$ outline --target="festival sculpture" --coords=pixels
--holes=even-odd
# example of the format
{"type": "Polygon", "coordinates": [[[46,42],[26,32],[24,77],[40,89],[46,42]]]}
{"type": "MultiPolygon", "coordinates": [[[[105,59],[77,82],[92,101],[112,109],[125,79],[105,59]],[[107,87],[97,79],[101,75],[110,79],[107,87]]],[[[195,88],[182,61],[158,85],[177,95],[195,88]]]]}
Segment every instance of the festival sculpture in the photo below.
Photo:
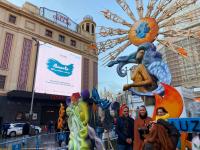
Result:
{"type": "Polygon", "coordinates": [[[110,105],[110,103],[112,103],[107,100],[100,99],[100,98],[96,89],[94,87],[92,97],[90,97],[90,94],[88,90],[83,90],[81,93],[81,98],[79,93],[76,93],[72,94],[71,99],[71,103],[68,102],[68,106],[66,110],[66,113],[68,117],[68,124],[70,131],[70,140],[68,145],[68,149],[71,150],[78,150],[76,149],[82,150],[86,150],[91,149],[91,147],[95,146],[97,150],[104,150],[103,144],[101,140],[97,136],[91,124],[92,115],[95,114],[94,105],[99,105],[97,106],[104,108],[102,109],[107,109],[110,105]],[[91,139],[95,142],[95,145],[92,145],[91,139]],[[92,98],[95,97],[96,99],[92,98]]]}
{"type": "Polygon", "coordinates": [[[63,121],[65,118],[65,108],[63,104],[61,103],[60,105],[59,116],[57,124],[57,128],[60,130],[64,129],[63,128],[63,121]]]}
{"type": "Polygon", "coordinates": [[[67,107],[66,112],[68,116],[68,124],[70,131],[70,140],[68,145],[68,149],[71,150],[78,150],[76,149],[82,150],[86,150],[90,149],[89,146],[88,141],[87,143],[86,139],[88,135],[88,129],[87,125],[89,117],[88,116],[88,109],[86,103],[81,100],[79,100],[80,96],[80,94],[78,93],[74,93],[71,97],[71,102],[70,106],[67,107]]]}
{"type": "Polygon", "coordinates": [[[169,37],[186,38],[200,38],[199,29],[191,27],[190,30],[176,27],[181,25],[184,23],[190,23],[198,18],[190,12],[183,14],[177,14],[181,11],[190,6],[195,4],[198,0],[179,0],[175,1],[169,0],[149,0],[146,14],[144,15],[143,0],[135,0],[136,8],[138,12],[139,19],[137,20],[126,1],[124,0],[115,0],[119,5],[132,20],[135,23],[131,24],[116,14],[108,10],[102,11],[103,15],[108,19],[114,22],[128,27],[128,30],[117,28],[117,29],[101,26],[100,29],[100,37],[118,36],[117,38],[109,39],[105,41],[96,43],[96,48],[99,54],[103,53],[107,54],[103,58],[99,59],[103,62],[103,65],[107,64],[108,68],[117,65],[117,72],[119,76],[123,77],[127,75],[127,72],[123,72],[123,67],[126,65],[131,63],[137,66],[132,70],[131,77],[132,83],[124,85],[123,90],[129,90],[134,95],[150,97],[155,97],[155,109],[161,106],[166,107],[171,117],[178,117],[181,115],[183,108],[183,104],[182,99],[178,91],[170,85],[172,79],[170,71],[166,63],[162,59],[162,55],[156,50],[156,46],[152,43],[155,41],[178,54],[184,58],[187,58],[189,51],[178,45],[173,42],[169,37]],[[136,51],[132,51],[130,55],[118,57],[128,46],[133,45],[138,47],[136,51]],[[172,104],[179,109],[172,109],[172,104]],[[114,49],[115,45],[119,48],[114,49]]]}

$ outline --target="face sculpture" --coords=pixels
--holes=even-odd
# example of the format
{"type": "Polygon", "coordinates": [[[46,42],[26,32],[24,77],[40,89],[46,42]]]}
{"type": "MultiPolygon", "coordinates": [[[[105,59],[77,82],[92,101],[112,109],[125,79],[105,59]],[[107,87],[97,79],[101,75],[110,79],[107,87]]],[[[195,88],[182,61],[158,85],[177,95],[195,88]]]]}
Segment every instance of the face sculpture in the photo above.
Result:
{"type": "Polygon", "coordinates": [[[139,64],[141,63],[145,52],[144,50],[139,50],[136,55],[136,59],[139,64]]]}

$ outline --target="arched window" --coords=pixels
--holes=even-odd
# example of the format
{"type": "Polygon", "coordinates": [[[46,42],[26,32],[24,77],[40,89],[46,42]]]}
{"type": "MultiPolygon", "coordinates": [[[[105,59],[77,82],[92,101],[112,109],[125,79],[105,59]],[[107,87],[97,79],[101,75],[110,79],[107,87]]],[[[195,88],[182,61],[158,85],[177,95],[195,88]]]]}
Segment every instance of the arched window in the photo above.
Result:
{"type": "Polygon", "coordinates": [[[94,34],[94,25],[92,23],[92,34],[94,34]]]}
{"type": "Polygon", "coordinates": [[[90,26],[89,28],[90,24],[88,23],[86,23],[86,31],[89,32],[90,26]]]}

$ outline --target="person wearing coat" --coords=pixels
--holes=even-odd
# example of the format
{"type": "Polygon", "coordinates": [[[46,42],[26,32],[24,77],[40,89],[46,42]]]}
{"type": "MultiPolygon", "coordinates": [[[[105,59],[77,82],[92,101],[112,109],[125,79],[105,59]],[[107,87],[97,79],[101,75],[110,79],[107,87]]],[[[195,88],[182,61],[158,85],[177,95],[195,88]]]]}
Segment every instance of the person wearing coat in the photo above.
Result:
{"type": "Polygon", "coordinates": [[[134,138],[133,134],[134,128],[134,119],[132,119],[129,115],[129,110],[128,106],[124,104],[124,105],[121,106],[120,111],[120,116],[117,120],[116,127],[116,132],[118,136],[118,140],[117,142],[118,146],[117,150],[132,150],[132,146],[134,138]]]}
{"type": "Polygon", "coordinates": [[[138,117],[139,118],[135,119],[134,124],[134,143],[133,148],[134,146],[133,150],[142,150],[144,139],[144,135],[147,134],[148,130],[147,128],[148,124],[152,121],[152,118],[148,117],[148,114],[145,106],[143,105],[139,107],[138,117]]]}

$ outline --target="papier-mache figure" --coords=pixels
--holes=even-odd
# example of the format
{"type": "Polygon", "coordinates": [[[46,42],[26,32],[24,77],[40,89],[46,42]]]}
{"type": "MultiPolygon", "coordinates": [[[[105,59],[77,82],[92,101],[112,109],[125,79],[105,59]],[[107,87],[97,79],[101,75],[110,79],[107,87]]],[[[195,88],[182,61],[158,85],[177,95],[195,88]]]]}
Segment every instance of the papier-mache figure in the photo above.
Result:
{"type": "Polygon", "coordinates": [[[69,116],[68,119],[68,124],[70,131],[70,140],[68,145],[68,149],[71,150],[87,150],[89,149],[89,145],[86,140],[86,139],[88,135],[88,122],[89,118],[88,115],[88,111],[87,104],[81,100],[80,99],[80,94],[78,93],[73,93],[71,97],[71,103],[66,110],[67,115],[69,116]]]}

